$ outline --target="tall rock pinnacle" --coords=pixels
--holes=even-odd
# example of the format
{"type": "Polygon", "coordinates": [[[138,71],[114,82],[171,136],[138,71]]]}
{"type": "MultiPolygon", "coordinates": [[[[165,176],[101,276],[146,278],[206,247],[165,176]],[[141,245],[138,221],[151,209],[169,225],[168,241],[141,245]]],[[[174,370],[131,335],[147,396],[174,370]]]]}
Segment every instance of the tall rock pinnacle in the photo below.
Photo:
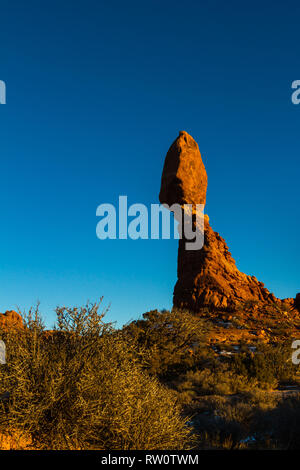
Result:
{"type": "MultiPolygon", "coordinates": [[[[234,310],[244,302],[250,300],[266,303],[282,302],[264,287],[263,283],[258,281],[254,276],[248,276],[238,270],[224,239],[210,227],[208,216],[205,216],[204,245],[201,249],[194,251],[186,250],[184,239],[179,240],[178,261],[178,279],[174,289],[173,305],[181,309],[188,309],[195,312],[199,311],[204,307],[215,309],[234,310]]],[[[166,155],[162,176],[160,193],[159,198],[161,203],[171,205],[175,203],[182,205],[187,204],[205,204],[206,200],[207,180],[206,172],[197,143],[187,132],[181,131],[166,155]]]]}

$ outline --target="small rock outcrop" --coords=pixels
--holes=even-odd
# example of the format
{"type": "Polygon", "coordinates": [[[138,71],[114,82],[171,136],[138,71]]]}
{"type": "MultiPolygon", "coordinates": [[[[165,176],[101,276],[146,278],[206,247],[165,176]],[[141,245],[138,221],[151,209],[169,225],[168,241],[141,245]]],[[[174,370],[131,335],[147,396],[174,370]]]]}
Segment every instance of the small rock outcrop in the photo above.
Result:
{"type": "Polygon", "coordinates": [[[7,311],[3,314],[0,313],[0,328],[2,327],[3,329],[12,328],[23,328],[23,321],[21,315],[20,315],[16,312],[12,310],[8,311],[7,311]]]}
{"type": "MultiPolygon", "coordinates": [[[[279,303],[284,302],[277,298],[265,288],[263,283],[258,281],[254,276],[247,275],[239,271],[224,239],[211,228],[208,216],[204,215],[204,247],[195,251],[186,250],[186,241],[183,237],[179,242],[178,259],[178,278],[174,291],[173,301],[174,307],[198,312],[204,307],[215,309],[234,310],[247,301],[267,303],[279,303]]],[[[167,153],[163,170],[159,198],[161,203],[171,205],[175,203],[180,204],[183,208],[183,204],[205,204],[206,200],[207,180],[206,172],[197,143],[187,132],[181,131],[167,153]]]]}

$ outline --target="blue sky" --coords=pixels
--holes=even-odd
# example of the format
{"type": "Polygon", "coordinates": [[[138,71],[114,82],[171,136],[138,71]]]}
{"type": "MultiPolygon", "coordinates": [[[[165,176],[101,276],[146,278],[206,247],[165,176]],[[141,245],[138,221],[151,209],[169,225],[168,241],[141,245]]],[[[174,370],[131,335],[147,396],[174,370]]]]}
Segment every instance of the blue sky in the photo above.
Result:
{"type": "Polygon", "coordinates": [[[176,275],[177,240],[99,240],[96,236],[96,207],[102,203],[117,203],[118,195],[127,195],[129,203],[157,204],[162,168],[166,152],[180,130],[186,130],[197,140],[208,174],[207,211],[214,229],[224,236],[240,270],[254,275],[279,297],[294,297],[299,290],[299,239],[300,107],[291,103],[291,82],[300,78],[299,43],[299,3],[291,2],[153,1],[149,2],[93,1],[12,1],[1,1],[0,60],[0,78],[7,84],[7,105],[0,105],[1,163],[0,201],[1,219],[0,244],[0,312],[19,306],[22,310],[39,301],[48,326],[53,324],[55,317],[53,310],[57,305],[80,305],[88,299],[93,302],[103,295],[105,305],[112,304],[108,318],[124,323],[153,308],[170,308],[176,275]]]}

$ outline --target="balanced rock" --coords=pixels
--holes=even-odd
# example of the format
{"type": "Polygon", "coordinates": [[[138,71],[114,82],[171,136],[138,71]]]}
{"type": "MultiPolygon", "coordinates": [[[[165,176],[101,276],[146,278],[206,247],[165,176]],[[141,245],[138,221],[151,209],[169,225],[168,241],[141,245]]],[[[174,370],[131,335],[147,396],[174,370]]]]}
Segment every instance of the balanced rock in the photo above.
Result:
{"type": "MultiPolygon", "coordinates": [[[[258,281],[254,276],[249,276],[239,271],[225,241],[218,233],[214,232],[209,223],[209,217],[204,215],[204,246],[198,250],[186,250],[186,240],[183,238],[179,240],[178,260],[178,279],[174,290],[173,303],[174,307],[198,312],[204,307],[209,307],[215,309],[234,310],[244,302],[249,301],[268,303],[281,302],[264,287],[263,283],[258,281]]],[[[207,180],[206,172],[197,143],[187,132],[181,131],[167,153],[162,174],[161,187],[159,198],[161,203],[171,205],[176,203],[182,206],[186,204],[205,204],[206,200],[207,180]]]]}
{"type": "Polygon", "coordinates": [[[175,203],[180,205],[189,204],[205,204],[206,200],[207,180],[207,174],[201,156],[198,145],[192,137],[186,131],[181,131],[176,139],[171,146],[166,156],[162,175],[161,186],[159,197],[161,204],[167,204],[170,206],[175,203]]]}

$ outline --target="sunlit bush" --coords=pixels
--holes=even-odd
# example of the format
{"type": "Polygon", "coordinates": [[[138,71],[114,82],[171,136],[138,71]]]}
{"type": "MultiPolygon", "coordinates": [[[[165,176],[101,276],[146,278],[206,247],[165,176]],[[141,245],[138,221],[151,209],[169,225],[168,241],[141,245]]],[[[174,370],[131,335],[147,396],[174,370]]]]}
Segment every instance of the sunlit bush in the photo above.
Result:
{"type": "Polygon", "coordinates": [[[59,449],[178,449],[190,447],[190,433],[181,414],[174,394],[146,372],[138,361],[138,354],[132,348],[132,344],[116,331],[111,324],[104,322],[104,314],[99,312],[99,304],[78,308],[57,308],[57,328],[51,332],[45,332],[38,311],[30,313],[25,320],[25,328],[16,334],[12,331],[2,332],[7,348],[7,365],[0,367],[0,394],[9,390],[10,398],[8,403],[0,405],[0,432],[13,432],[17,429],[30,434],[36,448],[59,449]]]}

